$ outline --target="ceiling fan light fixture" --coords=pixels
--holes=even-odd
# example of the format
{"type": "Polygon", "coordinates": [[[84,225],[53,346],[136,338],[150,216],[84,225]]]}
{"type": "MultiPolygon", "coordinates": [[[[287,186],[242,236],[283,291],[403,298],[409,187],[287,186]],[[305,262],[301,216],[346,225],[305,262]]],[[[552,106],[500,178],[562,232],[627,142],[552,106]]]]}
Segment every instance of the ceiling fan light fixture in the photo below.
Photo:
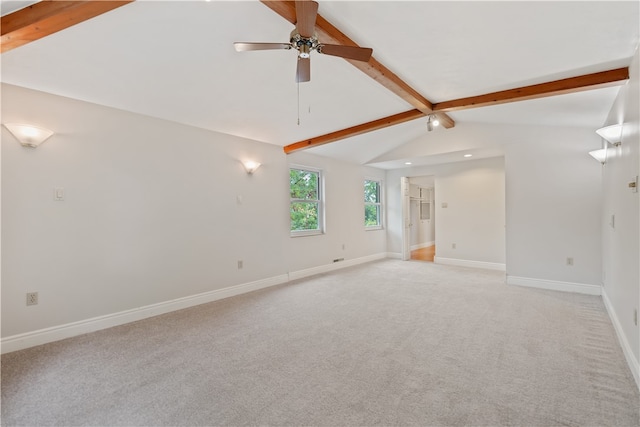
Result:
{"type": "Polygon", "coordinates": [[[306,44],[303,44],[299,46],[299,57],[302,58],[309,58],[310,56],[310,50],[311,50],[310,46],[306,44]]]}

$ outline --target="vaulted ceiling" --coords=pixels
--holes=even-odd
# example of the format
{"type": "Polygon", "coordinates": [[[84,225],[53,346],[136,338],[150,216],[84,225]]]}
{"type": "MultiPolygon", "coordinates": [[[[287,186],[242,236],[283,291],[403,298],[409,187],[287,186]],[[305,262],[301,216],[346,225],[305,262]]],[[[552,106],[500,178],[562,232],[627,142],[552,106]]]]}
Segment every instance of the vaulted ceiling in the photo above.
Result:
{"type": "MultiPolygon", "coordinates": [[[[431,145],[450,140],[464,126],[498,124],[520,126],[537,125],[599,127],[605,120],[623,78],[612,73],[627,67],[639,41],[639,3],[603,1],[538,2],[382,1],[320,1],[318,27],[320,41],[331,42],[331,25],[341,32],[347,42],[373,48],[373,60],[360,69],[344,59],[311,52],[311,82],[295,84],[296,57],[294,51],[235,52],[233,42],[287,42],[292,29],[291,2],[228,1],[153,1],[137,0],[40,39],[2,53],[1,81],[8,83],[287,147],[299,142],[327,140],[336,142],[308,149],[315,153],[381,167],[397,167],[413,155],[403,148],[420,139],[431,145]],[[544,83],[587,75],[604,76],[615,83],[597,86],[598,79],[585,83],[590,90],[558,95],[564,86],[555,87],[554,96],[478,107],[479,95],[495,93],[487,98],[495,101],[497,92],[526,87],[554,89],[544,83]],[[426,132],[426,111],[446,107],[449,128],[426,132]],[[410,89],[397,90],[395,77],[410,89]],[[463,99],[453,107],[449,101],[463,99]]],[[[3,18],[32,2],[1,2],[3,18]]],[[[449,160],[446,147],[435,156],[416,154],[423,163],[449,160]]],[[[479,157],[499,154],[498,146],[474,147],[479,157]]],[[[524,89],[501,94],[506,97],[522,96],[524,89]]],[[[580,87],[580,79],[566,81],[580,87]]]]}

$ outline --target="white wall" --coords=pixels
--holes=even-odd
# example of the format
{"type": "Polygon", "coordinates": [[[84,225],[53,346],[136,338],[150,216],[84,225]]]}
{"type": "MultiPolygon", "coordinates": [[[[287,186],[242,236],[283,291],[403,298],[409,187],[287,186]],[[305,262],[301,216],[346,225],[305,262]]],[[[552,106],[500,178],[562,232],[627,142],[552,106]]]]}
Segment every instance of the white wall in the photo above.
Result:
{"type": "Polygon", "coordinates": [[[392,253],[402,253],[402,238],[400,186],[400,177],[405,176],[435,175],[435,222],[436,256],[442,258],[484,263],[505,264],[505,236],[504,159],[499,157],[438,165],[417,167],[388,171],[387,177],[388,201],[388,250],[392,253]],[[443,201],[447,203],[448,208],[442,208],[443,201]],[[457,249],[451,248],[454,242],[457,249]]]}
{"type": "Polygon", "coordinates": [[[309,155],[295,156],[295,163],[325,168],[327,184],[327,235],[293,239],[289,235],[288,163],[293,160],[285,155],[280,147],[200,129],[8,85],[2,85],[2,123],[18,122],[39,125],[55,130],[55,135],[35,150],[21,147],[3,126],[2,135],[2,338],[126,311],[272,278],[286,279],[288,272],[326,265],[339,256],[348,259],[385,253],[385,231],[364,232],[363,176],[384,177],[384,172],[309,155]],[[248,157],[263,163],[254,175],[247,175],[240,162],[248,157]],[[25,306],[25,292],[39,292],[39,305],[25,306]],[[54,187],[65,187],[65,201],[53,201],[54,187]],[[238,260],[243,260],[243,270],[237,267],[238,260]]]}
{"type": "Polygon", "coordinates": [[[604,272],[604,283],[603,294],[630,364],[640,387],[638,363],[640,356],[639,327],[633,322],[633,312],[640,307],[640,260],[639,193],[629,190],[628,183],[639,174],[640,152],[640,113],[639,109],[640,87],[640,75],[639,55],[637,51],[630,67],[630,81],[622,87],[605,125],[624,123],[623,139],[619,147],[609,147],[606,165],[603,169],[604,183],[604,200],[601,223],[604,248],[603,266],[604,272]],[[615,215],[614,228],[610,224],[612,215],[615,215]]]}
{"type": "Polygon", "coordinates": [[[503,158],[490,158],[469,163],[473,168],[460,168],[465,162],[454,164],[437,174],[435,183],[437,190],[435,203],[436,209],[436,256],[440,258],[469,260],[481,262],[505,264],[505,179],[503,158]]]}
{"type": "Polygon", "coordinates": [[[56,131],[55,135],[35,150],[21,147],[6,129],[2,129],[2,219],[3,223],[2,292],[2,337],[134,308],[276,275],[286,272],[287,204],[286,155],[277,147],[7,85],[2,85],[3,121],[38,124],[56,131]],[[240,162],[246,156],[264,163],[253,177],[246,174],[240,162]],[[40,292],[38,306],[25,306],[25,292],[40,292]],[[65,187],[65,201],[53,201],[53,187],[65,187]],[[244,260],[244,269],[238,271],[237,260],[244,260]],[[236,204],[239,194],[243,199],[242,205],[236,204]]]}
{"type": "Polygon", "coordinates": [[[385,171],[369,167],[364,167],[302,152],[297,152],[288,156],[289,165],[306,166],[321,169],[325,180],[325,211],[326,225],[325,234],[290,238],[290,252],[289,261],[290,271],[304,270],[320,264],[332,263],[334,259],[344,258],[348,260],[386,252],[386,234],[384,229],[376,230],[364,230],[364,179],[369,178],[381,180],[384,189],[385,171]]]}
{"type": "Polygon", "coordinates": [[[523,143],[515,142],[506,146],[505,162],[507,183],[506,195],[507,221],[507,275],[515,277],[595,286],[599,287],[601,279],[601,239],[600,234],[601,208],[601,165],[586,153],[599,147],[599,139],[593,129],[565,128],[546,128],[535,143],[523,143]],[[568,257],[573,258],[574,266],[567,265],[568,257]]]}

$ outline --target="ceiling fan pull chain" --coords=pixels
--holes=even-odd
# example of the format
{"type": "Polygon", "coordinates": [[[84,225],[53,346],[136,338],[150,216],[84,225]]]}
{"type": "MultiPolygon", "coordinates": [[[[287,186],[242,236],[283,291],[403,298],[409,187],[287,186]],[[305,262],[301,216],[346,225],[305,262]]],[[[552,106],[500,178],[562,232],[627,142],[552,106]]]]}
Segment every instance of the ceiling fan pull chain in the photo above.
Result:
{"type": "Polygon", "coordinates": [[[297,110],[298,114],[297,121],[298,127],[300,124],[300,83],[298,80],[297,85],[297,110]]]}

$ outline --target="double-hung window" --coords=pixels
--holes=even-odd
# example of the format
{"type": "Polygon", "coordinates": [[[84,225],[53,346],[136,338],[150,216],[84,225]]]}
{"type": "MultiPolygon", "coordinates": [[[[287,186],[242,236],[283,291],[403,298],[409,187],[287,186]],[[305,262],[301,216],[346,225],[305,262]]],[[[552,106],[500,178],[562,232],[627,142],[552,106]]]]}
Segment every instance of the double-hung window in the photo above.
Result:
{"type": "Polygon", "coordinates": [[[323,233],[323,206],[322,175],[320,170],[303,167],[292,167],[290,170],[290,228],[292,236],[300,236],[318,234],[323,233]]]}
{"type": "Polygon", "coordinates": [[[364,179],[364,221],[366,229],[377,229],[382,228],[382,213],[381,190],[381,181],[368,179],[364,179]]]}

